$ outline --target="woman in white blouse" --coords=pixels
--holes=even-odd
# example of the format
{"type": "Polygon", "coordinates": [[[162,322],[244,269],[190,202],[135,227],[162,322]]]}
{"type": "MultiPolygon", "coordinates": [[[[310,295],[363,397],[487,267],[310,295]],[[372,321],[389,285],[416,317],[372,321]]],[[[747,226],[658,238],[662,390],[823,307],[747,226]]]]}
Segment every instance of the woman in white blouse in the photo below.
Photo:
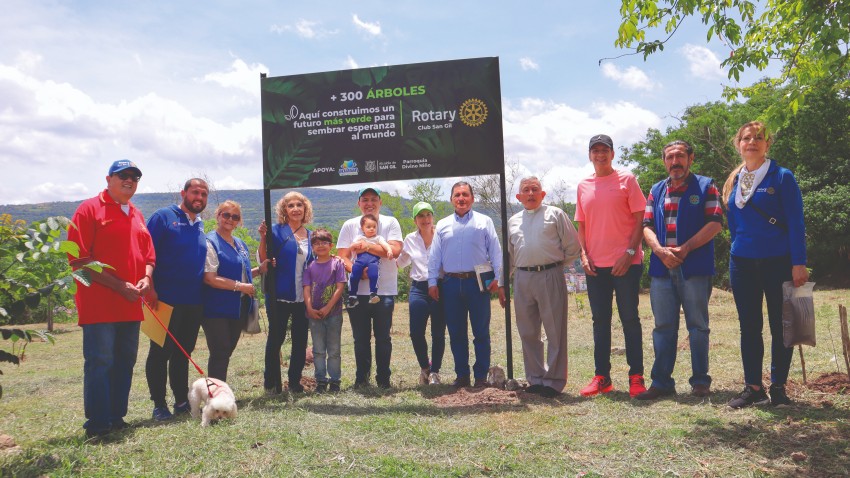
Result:
{"type": "Polygon", "coordinates": [[[445,349],[445,340],[446,328],[442,304],[433,300],[428,293],[428,256],[434,235],[434,226],[433,209],[428,202],[419,202],[413,208],[414,222],[418,230],[405,236],[402,251],[397,261],[398,268],[402,268],[411,265],[410,271],[411,283],[409,294],[410,335],[412,343],[421,371],[419,379],[419,385],[440,384],[439,374],[445,349]],[[432,356],[430,361],[428,355],[428,346],[425,336],[429,315],[431,319],[432,356]]]}

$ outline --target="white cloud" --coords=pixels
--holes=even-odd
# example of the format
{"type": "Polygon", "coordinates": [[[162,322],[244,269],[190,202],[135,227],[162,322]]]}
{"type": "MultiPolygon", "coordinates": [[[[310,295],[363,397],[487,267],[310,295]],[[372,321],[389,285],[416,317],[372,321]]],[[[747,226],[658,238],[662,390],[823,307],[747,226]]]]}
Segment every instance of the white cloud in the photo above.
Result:
{"type": "Polygon", "coordinates": [[[249,65],[241,59],[235,59],[231,65],[229,71],[209,73],[204,76],[203,81],[215,83],[227,88],[235,88],[246,92],[256,97],[260,97],[260,83],[259,79],[261,73],[268,73],[269,69],[264,64],[253,64],[249,65]]]}
{"type": "Polygon", "coordinates": [[[23,71],[31,72],[37,68],[42,63],[43,57],[37,53],[29,51],[20,51],[16,56],[14,62],[15,67],[23,71]]]}
{"type": "Polygon", "coordinates": [[[136,98],[111,102],[100,102],[74,86],[28,75],[20,70],[0,63],[0,98],[5,98],[0,112],[0,168],[6,177],[18,179],[6,183],[0,192],[0,203],[80,199],[101,188],[108,163],[124,156],[135,160],[144,172],[142,187],[161,191],[202,167],[211,177],[224,172],[254,187],[261,185],[261,175],[257,173],[261,146],[259,115],[233,119],[225,124],[195,114],[180,102],[151,93],[136,98]]]}
{"type": "Polygon", "coordinates": [[[531,70],[539,70],[539,65],[532,59],[528,57],[524,57],[519,59],[521,68],[526,71],[531,70]]]}
{"type": "Polygon", "coordinates": [[[270,28],[271,31],[277,33],[292,32],[301,37],[307,39],[317,39],[336,34],[337,30],[328,30],[321,27],[319,22],[304,19],[300,19],[293,25],[281,25],[273,24],[270,28]]]}
{"type": "Polygon", "coordinates": [[[221,179],[215,179],[213,183],[213,187],[218,190],[232,190],[243,189],[258,188],[257,184],[233,177],[229,175],[221,179]]]}
{"type": "Polygon", "coordinates": [[[381,27],[379,22],[374,22],[372,23],[364,21],[359,18],[357,14],[352,14],[352,21],[355,26],[369,34],[373,36],[379,36],[381,33],[381,27]]]}
{"type": "Polygon", "coordinates": [[[353,59],[351,55],[348,55],[346,59],[343,63],[343,66],[348,69],[355,69],[359,68],[359,66],[357,62],[353,59]]]}
{"type": "Polygon", "coordinates": [[[699,78],[708,79],[726,79],[727,75],[720,65],[721,61],[714,52],[703,46],[688,44],[678,50],[687,61],[689,65],[689,70],[692,75],[699,78]]]}
{"type": "Polygon", "coordinates": [[[648,128],[659,128],[662,124],[662,119],[654,113],[629,102],[595,103],[586,112],[562,103],[558,103],[537,98],[523,98],[516,102],[503,98],[503,117],[505,152],[507,161],[515,159],[523,168],[525,172],[545,176],[544,182],[550,186],[556,186],[561,179],[573,193],[578,182],[592,172],[587,155],[589,138],[595,134],[603,133],[612,136],[616,149],[643,139],[648,128]]]}
{"type": "MultiPolygon", "coordinates": [[[[70,197],[84,197],[93,194],[87,186],[79,182],[68,184],[55,184],[52,182],[46,182],[41,184],[37,185],[32,188],[32,192],[39,202],[45,202],[60,201],[70,197]]],[[[106,168],[101,176],[106,177],[106,168]]],[[[102,184],[105,188],[105,179],[102,184]]]]}
{"type": "Polygon", "coordinates": [[[602,66],[602,72],[605,77],[614,80],[621,87],[631,90],[638,90],[651,91],[661,86],[649,78],[647,74],[637,67],[631,66],[622,70],[612,63],[604,63],[602,66]]]}

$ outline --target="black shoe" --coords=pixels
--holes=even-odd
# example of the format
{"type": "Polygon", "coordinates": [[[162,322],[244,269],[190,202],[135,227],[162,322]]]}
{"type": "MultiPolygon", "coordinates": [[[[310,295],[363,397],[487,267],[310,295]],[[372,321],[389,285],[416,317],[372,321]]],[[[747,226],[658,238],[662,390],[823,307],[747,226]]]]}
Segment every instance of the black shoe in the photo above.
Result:
{"type": "Polygon", "coordinates": [[[340,390],[340,384],[338,383],[330,383],[329,388],[329,392],[333,393],[341,391],[340,390]]]}
{"type": "Polygon", "coordinates": [[[264,391],[266,395],[270,396],[279,395],[282,393],[282,386],[280,385],[275,385],[277,386],[268,387],[264,387],[264,391]]]}
{"type": "Polygon", "coordinates": [[[113,430],[121,430],[125,429],[129,427],[129,424],[125,422],[122,418],[118,418],[118,419],[112,421],[110,425],[110,429],[113,430]]]}
{"type": "Polygon", "coordinates": [[[371,293],[370,296],[369,303],[372,304],[376,304],[380,302],[380,298],[378,297],[377,293],[371,293]]]}
{"type": "Polygon", "coordinates": [[[770,400],[763,387],[757,390],[748,385],[746,385],[743,391],[735,398],[728,402],[729,407],[737,409],[748,407],[754,405],[762,405],[767,404],[770,400]]]}
{"type": "Polygon", "coordinates": [[[464,377],[458,377],[453,381],[452,386],[456,388],[467,387],[471,385],[470,379],[469,375],[464,377]]]}
{"type": "Polygon", "coordinates": [[[541,384],[533,384],[535,385],[531,385],[525,389],[525,392],[535,394],[539,394],[544,390],[545,386],[541,384]]]}
{"type": "Polygon", "coordinates": [[[549,386],[543,386],[542,390],[539,392],[540,396],[544,397],[545,398],[555,398],[561,395],[562,393],[549,386]]]}
{"type": "Polygon", "coordinates": [[[304,387],[298,382],[292,383],[294,382],[290,382],[288,385],[288,390],[292,393],[303,393],[304,391],[304,387]]]}
{"type": "Polygon", "coordinates": [[[88,427],[85,431],[85,435],[87,439],[101,438],[109,434],[110,429],[88,429],[88,427]]]}
{"type": "Polygon", "coordinates": [[[359,301],[357,297],[355,296],[349,296],[347,303],[347,305],[349,309],[357,307],[359,305],[359,301]]]}
{"type": "Polygon", "coordinates": [[[379,388],[384,389],[390,389],[391,387],[390,381],[388,380],[386,381],[377,381],[376,383],[379,388]]]}
{"type": "Polygon", "coordinates": [[[325,382],[318,382],[316,386],[315,392],[319,394],[326,393],[328,384],[325,382]]]}
{"type": "Polygon", "coordinates": [[[490,386],[491,385],[487,382],[486,378],[475,378],[474,383],[474,387],[477,388],[485,388],[490,386]]]}
{"type": "Polygon", "coordinates": [[[637,395],[634,398],[638,400],[654,400],[662,397],[675,395],[676,393],[674,389],[664,389],[652,386],[648,390],[637,395]]]}
{"type": "Polygon", "coordinates": [[[356,380],[352,387],[354,389],[362,389],[368,387],[369,383],[365,380],[356,380]]]}
{"type": "Polygon", "coordinates": [[[691,395],[695,397],[699,397],[701,398],[709,396],[711,393],[709,385],[705,384],[697,384],[692,387],[691,395]]]}
{"type": "Polygon", "coordinates": [[[769,389],[770,399],[771,405],[777,407],[786,407],[792,405],[791,401],[788,397],[786,393],[784,385],[771,385],[769,389]]]}

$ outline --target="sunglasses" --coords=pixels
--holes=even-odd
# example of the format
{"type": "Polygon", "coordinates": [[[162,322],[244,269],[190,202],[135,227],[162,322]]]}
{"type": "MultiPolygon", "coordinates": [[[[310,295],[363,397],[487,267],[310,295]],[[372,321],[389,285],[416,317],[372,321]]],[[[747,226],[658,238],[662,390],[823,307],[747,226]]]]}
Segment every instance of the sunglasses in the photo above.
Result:
{"type": "Polygon", "coordinates": [[[234,220],[232,221],[236,222],[240,221],[241,217],[239,214],[232,214],[228,212],[223,212],[219,214],[223,219],[230,220],[234,220]]]}
{"type": "Polygon", "coordinates": [[[121,181],[130,179],[134,182],[139,182],[141,176],[135,174],[131,172],[120,172],[115,174],[121,181]]]}

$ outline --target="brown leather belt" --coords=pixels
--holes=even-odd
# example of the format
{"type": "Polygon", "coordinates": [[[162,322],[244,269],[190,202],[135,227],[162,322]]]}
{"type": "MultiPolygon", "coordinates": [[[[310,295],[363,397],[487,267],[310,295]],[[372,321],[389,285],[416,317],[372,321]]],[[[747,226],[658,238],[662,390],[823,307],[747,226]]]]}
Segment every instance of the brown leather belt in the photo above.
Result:
{"type": "Polygon", "coordinates": [[[447,272],[444,274],[448,277],[456,278],[461,279],[466,279],[475,277],[475,272],[463,272],[455,273],[451,272],[447,272]]]}
{"type": "Polygon", "coordinates": [[[520,267],[516,268],[524,271],[537,272],[546,270],[551,269],[559,265],[559,263],[553,263],[545,265],[538,266],[520,267]]]}

